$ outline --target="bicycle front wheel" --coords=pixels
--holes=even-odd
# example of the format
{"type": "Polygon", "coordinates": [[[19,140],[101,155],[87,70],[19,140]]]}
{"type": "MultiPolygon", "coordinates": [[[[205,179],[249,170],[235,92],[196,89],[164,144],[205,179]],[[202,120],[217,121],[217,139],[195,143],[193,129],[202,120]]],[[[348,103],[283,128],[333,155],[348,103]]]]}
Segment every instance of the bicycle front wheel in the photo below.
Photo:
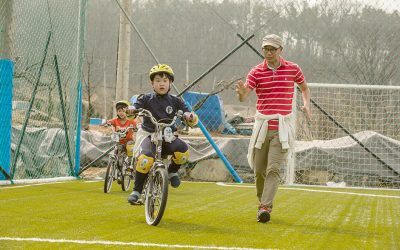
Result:
{"type": "Polygon", "coordinates": [[[145,210],[146,220],[147,224],[155,226],[160,222],[165,210],[167,201],[168,193],[168,174],[166,169],[162,167],[158,167],[155,171],[153,175],[149,175],[149,181],[146,192],[145,206],[145,210]]]}
{"type": "Polygon", "coordinates": [[[107,165],[107,170],[104,183],[104,193],[109,193],[111,189],[112,183],[115,175],[116,167],[116,162],[113,158],[109,158],[108,167],[107,165]]]}

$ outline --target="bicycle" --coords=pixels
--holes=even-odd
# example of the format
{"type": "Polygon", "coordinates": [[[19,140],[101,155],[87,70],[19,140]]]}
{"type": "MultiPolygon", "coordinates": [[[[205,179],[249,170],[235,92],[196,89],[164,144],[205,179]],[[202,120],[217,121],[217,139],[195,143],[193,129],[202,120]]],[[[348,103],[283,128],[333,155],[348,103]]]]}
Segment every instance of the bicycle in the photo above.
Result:
{"type": "Polygon", "coordinates": [[[113,181],[117,180],[118,184],[121,184],[122,191],[128,191],[130,186],[131,181],[133,180],[134,176],[133,160],[130,161],[125,149],[123,148],[127,146],[119,143],[120,139],[125,137],[129,129],[134,129],[134,127],[129,127],[124,130],[120,131],[114,131],[114,127],[111,139],[114,143],[114,149],[109,157],[105,179],[104,186],[104,193],[109,193],[111,189],[113,181]]]}
{"type": "Polygon", "coordinates": [[[154,118],[150,111],[143,109],[137,109],[138,116],[148,117],[155,126],[155,131],[151,136],[151,141],[155,144],[156,152],[154,162],[149,171],[142,193],[142,201],[145,206],[145,215],[147,224],[156,226],[160,222],[165,210],[168,196],[168,186],[169,182],[168,173],[168,167],[164,162],[162,156],[162,141],[171,142],[175,137],[171,127],[176,123],[177,119],[182,117],[184,111],[178,110],[174,117],[170,123],[161,123],[162,120],[158,121],[154,118]]]}

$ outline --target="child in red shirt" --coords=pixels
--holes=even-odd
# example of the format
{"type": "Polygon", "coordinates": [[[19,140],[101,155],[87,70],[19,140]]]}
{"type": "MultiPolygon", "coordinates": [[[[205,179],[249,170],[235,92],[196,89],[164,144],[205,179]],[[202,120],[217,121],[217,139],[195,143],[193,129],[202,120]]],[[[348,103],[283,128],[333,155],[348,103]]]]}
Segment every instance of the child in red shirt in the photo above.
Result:
{"type": "Polygon", "coordinates": [[[126,111],[128,107],[131,104],[127,101],[123,100],[116,102],[116,105],[117,117],[114,118],[107,121],[107,124],[113,126],[113,131],[119,132],[127,129],[129,130],[126,132],[125,137],[120,137],[119,144],[124,147],[121,147],[127,154],[129,162],[131,162],[131,159],[133,155],[132,149],[133,151],[134,137],[133,139],[134,134],[133,130],[137,130],[137,122],[135,119],[131,119],[127,117],[126,111]],[[134,129],[128,129],[130,127],[134,127],[132,128],[134,129]]]}

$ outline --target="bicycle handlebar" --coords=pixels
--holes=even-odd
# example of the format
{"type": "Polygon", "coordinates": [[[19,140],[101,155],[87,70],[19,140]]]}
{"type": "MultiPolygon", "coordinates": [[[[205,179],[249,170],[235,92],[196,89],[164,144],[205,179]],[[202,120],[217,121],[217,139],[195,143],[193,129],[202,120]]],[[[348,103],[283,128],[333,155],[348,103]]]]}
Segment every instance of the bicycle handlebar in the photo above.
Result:
{"type": "Polygon", "coordinates": [[[126,135],[130,129],[134,130],[136,128],[132,125],[129,126],[123,130],[121,131],[122,130],[118,131],[115,131],[115,128],[112,126],[111,126],[113,134],[114,133],[116,133],[120,135],[126,135]]]}
{"type": "Polygon", "coordinates": [[[183,112],[182,110],[178,110],[173,119],[170,123],[166,123],[158,122],[154,117],[151,112],[145,109],[136,109],[135,112],[136,114],[137,112],[138,116],[146,117],[150,118],[150,121],[157,127],[168,127],[174,125],[177,119],[177,118],[181,118],[183,116],[183,112]]]}

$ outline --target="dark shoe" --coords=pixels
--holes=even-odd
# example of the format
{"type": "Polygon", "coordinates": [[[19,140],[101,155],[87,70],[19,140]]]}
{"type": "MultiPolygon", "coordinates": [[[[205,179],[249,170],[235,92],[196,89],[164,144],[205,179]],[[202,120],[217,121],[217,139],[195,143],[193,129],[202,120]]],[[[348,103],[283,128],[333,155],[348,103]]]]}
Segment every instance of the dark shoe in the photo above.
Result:
{"type": "Polygon", "coordinates": [[[177,173],[169,173],[169,179],[172,187],[176,188],[180,186],[181,182],[177,173]]]}
{"type": "Polygon", "coordinates": [[[128,197],[128,199],[127,199],[130,204],[134,205],[141,204],[139,203],[139,199],[140,195],[139,192],[135,191],[133,191],[128,197]]]}
{"type": "Polygon", "coordinates": [[[266,223],[266,222],[270,221],[272,209],[268,207],[266,207],[260,206],[257,215],[257,221],[262,223],[266,223]]]}
{"type": "Polygon", "coordinates": [[[116,179],[118,184],[122,184],[122,167],[120,166],[118,166],[118,170],[116,172],[116,179]]]}

